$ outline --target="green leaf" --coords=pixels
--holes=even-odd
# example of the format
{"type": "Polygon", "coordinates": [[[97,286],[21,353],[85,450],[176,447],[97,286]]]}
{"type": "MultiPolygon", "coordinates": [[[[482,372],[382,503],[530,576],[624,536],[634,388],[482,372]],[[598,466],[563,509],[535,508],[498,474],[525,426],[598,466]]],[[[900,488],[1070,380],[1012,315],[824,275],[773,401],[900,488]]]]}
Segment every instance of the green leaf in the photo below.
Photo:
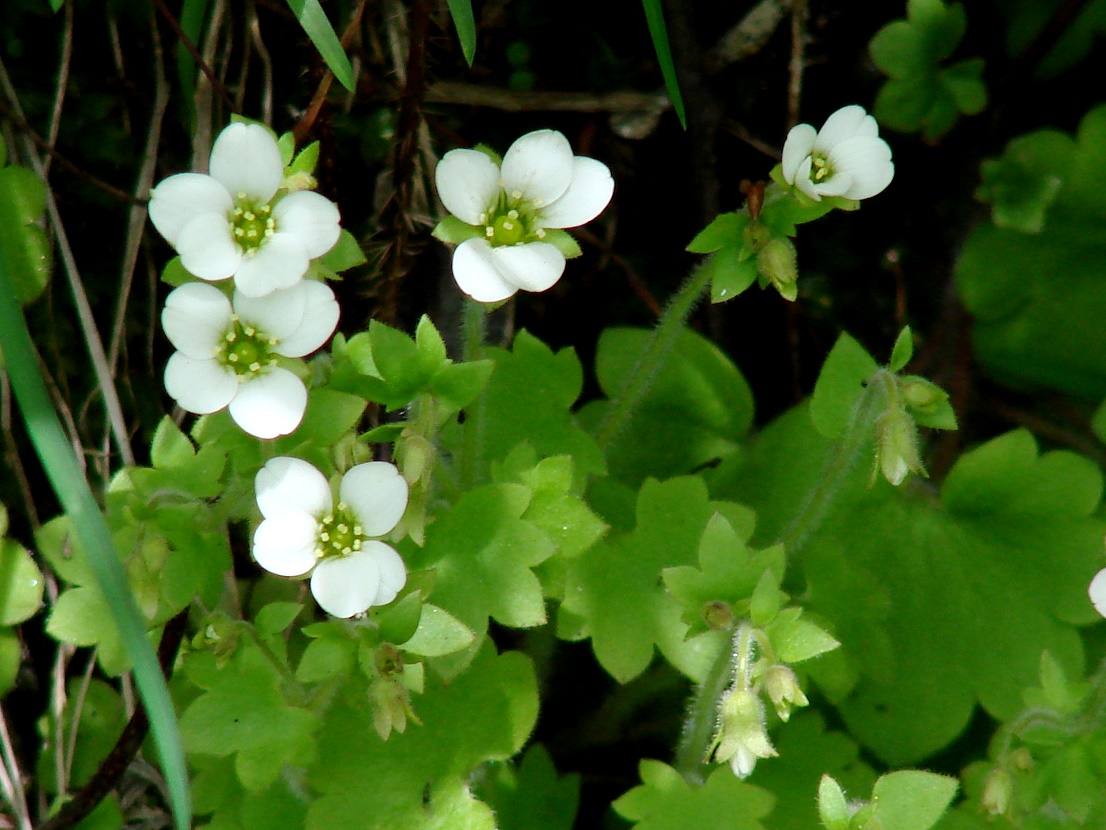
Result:
{"type": "Polygon", "coordinates": [[[575,820],[580,788],[580,777],[577,773],[559,777],[550,755],[541,744],[533,744],[516,768],[511,763],[492,766],[487,777],[477,781],[476,793],[494,808],[499,830],[530,830],[535,827],[544,830],[571,830],[575,820]]]}
{"type": "Polygon", "coordinates": [[[22,662],[22,645],[13,628],[2,627],[0,631],[0,698],[4,698],[15,685],[22,662]]]}
{"type": "Polygon", "coordinates": [[[730,212],[719,215],[690,242],[686,248],[688,252],[700,254],[708,254],[713,253],[725,247],[739,247],[744,242],[743,233],[750,221],[749,214],[742,212],[730,212]]]}
{"type": "Polygon", "coordinates": [[[771,812],[775,799],[770,792],[740,781],[725,764],[714,770],[703,786],[694,788],[673,769],[660,761],[644,760],[638,764],[642,783],[615,801],[612,806],[622,817],[634,822],[634,830],[681,830],[692,827],[698,830],[762,830],[765,826],[759,821],[771,812]]]}
{"type": "Polygon", "coordinates": [[[669,96],[682,127],[687,130],[686,116],[673,61],[660,0],[642,0],[643,8],[654,47],[669,96]]]}
{"type": "Polygon", "coordinates": [[[842,332],[827,358],[819,375],[810,404],[810,417],[821,434],[832,439],[838,439],[843,436],[863,391],[864,385],[880,367],[875,360],[848,334],[842,332]]]}
{"type": "Polygon", "coordinates": [[[429,392],[455,410],[463,409],[473,403],[487,384],[495,365],[490,359],[460,363],[453,363],[442,367],[430,382],[429,392]]]}
{"type": "Polygon", "coordinates": [[[101,649],[100,660],[108,674],[119,674],[130,667],[123,653],[118,627],[112,617],[110,607],[96,587],[89,585],[66,590],[59,596],[51,612],[46,631],[57,640],[79,646],[97,646],[101,649]]]}
{"type": "Polygon", "coordinates": [[[256,616],[254,623],[260,633],[264,635],[277,635],[285,631],[294,621],[303,609],[303,604],[294,602],[273,602],[264,606],[256,616]]]}
{"type": "MultiPolygon", "coordinates": [[[[71,742],[73,755],[69,769],[69,786],[82,787],[93,777],[117,741],[128,719],[121,696],[111,685],[98,678],[89,679],[86,689],[81,678],[70,678],[66,685],[65,707],[62,718],[67,731],[75,727],[76,733],[71,742]]],[[[38,759],[37,769],[43,789],[51,793],[58,793],[57,770],[57,746],[48,741],[38,759]]],[[[54,734],[54,711],[49,714],[49,734],[54,734]]]]}
{"type": "Polygon", "coordinates": [[[891,78],[907,79],[925,75],[931,71],[932,61],[922,34],[917,28],[904,20],[897,20],[885,26],[876,33],[869,45],[870,54],[877,67],[891,78]]]}
{"type": "Polygon", "coordinates": [[[350,92],[354,92],[354,83],[352,67],[329,21],[317,0],[287,0],[288,5],[306,33],[316,47],[334,76],[350,92]]]}
{"type": "MultiPolygon", "coordinates": [[[[299,173],[313,174],[316,168],[318,162],[320,151],[320,141],[314,141],[306,146],[297,154],[291,163],[285,162],[288,169],[286,175],[295,175],[299,173]]],[[[336,269],[332,267],[332,270],[342,270],[336,269]]]]}
{"type": "Polygon", "coordinates": [[[883,827],[899,830],[929,830],[946,811],[959,786],[955,778],[917,770],[904,770],[882,775],[873,788],[874,815],[883,827]]]}
{"type": "Polygon", "coordinates": [[[160,469],[170,469],[185,466],[196,458],[196,451],[191,441],[177,426],[169,416],[164,416],[160,422],[155,432],[151,447],[151,461],[154,467],[160,469]]]}
{"type": "Polygon", "coordinates": [[[737,248],[724,248],[719,251],[702,267],[711,269],[711,303],[724,302],[733,299],[745,291],[756,281],[758,273],[756,258],[741,259],[737,248]]]}
{"type": "Polygon", "coordinates": [[[892,352],[888,367],[891,372],[900,372],[912,359],[914,346],[913,341],[913,334],[908,326],[903,328],[896,340],[892,352]]]}
{"type": "Polygon", "coordinates": [[[447,0],[450,14],[455,26],[464,57],[470,68],[473,63],[476,45],[476,32],[471,0],[447,0]]]}
{"type": "MultiPolygon", "coordinates": [[[[672,352],[651,379],[649,387],[625,428],[611,443],[607,455],[612,475],[627,483],[636,484],[649,476],[664,478],[683,474],[739,452],[739,442],[751,427],[754,405],[750,388],[739,370],[717,346],[690,329],[679,332],[672,352]]],[[[608,397],[615,395],[633,370],[651,334],[644,329],[612,328],[602,332],[595,361],[600,386],[608,397]]],[[[609,405],[605,400],[586,404],[579,418],[589,428],[598,428],[609,405]]]]}
{"type": "Polygon", "coordinates": [[[42,602],[44,587],[44,580],[40,571],[26,550],[12,539],[0,539],[0,626],[11,626],[25,621],[37,612],[42,602]]]}
{"type": "Polygon", "coordinates": [[[765,628],[780,661],[790,664],[799,663],[837,648],[842,645],[827,632],[815,624],[800,618],[802,611],[798,608],[790,608],[784,610],[765,628]]]}
{"type": "Polygon", "coordinates": [[[839,784],[830,775],[823,775],[820,781],[818,791],[818,811],[820,820],[827,830],[848,830],[849,822],[849,811],[844,792],[839,784]]]}
{"type": "Polygon", "coordinates": [[[340,273],[351,268],[364,264],[367,260],[361,248],[356,239],[349,230],[343,228],[336,243],[320,260],[322,266],[335,273],[340,273]]]}
{"type": "Polygon", "coordinates": [[[471,630],[443,609],[428,603],[423,606],[417,630],[413,636],[402,644],[403,650],[412,654],[425,657],[438,657],[454,653],[468,647],[475,641],[475,636],[471,630]]]}
{"type": "Polygon", "coordinates": [[[49,277],[51,262],[51,247],[42,228],[36,224],[45,209],[46,195],[45,184],[31,171],[21,166],[10,166],[0,169],[0,220],[5,226],[5,231],[0,234],[0,246],[4,260],[8,263],[9,278],[16,300],[23,305],[29,304],[41,294],[49,277]]]}
{"type": "Polygon", "coordinates": [[[357,396],[325,388],[315,388],[310,391],[307,405],[302,422],[291,434],[278,438],[274,443],[276,454],[294,454],[305,445],[329,449],[358,424],[367,403],[357,396]]]}
{"type": "Polygon", "coordinates": [[[314,683],[333,677],[348,675],[352,671],[354,663],[356,644],[352,639],[324,637],[312,640],[304,651],[296,670],[296,680],[305,683],[314,683]]]}

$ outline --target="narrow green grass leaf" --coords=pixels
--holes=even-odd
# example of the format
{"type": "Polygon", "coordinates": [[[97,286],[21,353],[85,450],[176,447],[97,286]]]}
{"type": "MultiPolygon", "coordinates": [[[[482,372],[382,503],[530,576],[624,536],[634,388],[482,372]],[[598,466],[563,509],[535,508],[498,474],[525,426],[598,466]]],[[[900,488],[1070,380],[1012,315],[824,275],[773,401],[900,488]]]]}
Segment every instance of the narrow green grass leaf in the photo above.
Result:
{"type": "Polygon", "coordinates": [[[642,0],[648,26],[668,93],[680,123],[686,130],[687,126],[685,110],[678,84],[660,0],[642,0]]]}
{"type": "Polygon", "coordinates": [[[354,84],[352,67],[335,32],[317,0],[287,0],[288,5],[336,78],[346,89],[352,92],[354,84]]]}
{"type": "Polygon", "coordinates": [[[33,352],[30,336],[13,290],[13,265],[19,261],[10,254],[22,244],[19,237],[23,230],[11,200],[0,198],[0,340],[13,389],[33,444],[50,481],[83,546],[88,553],[100,588],[113,614],[134,669],[134,673],[158,747],[178,830],[186,830],[190,825],[190,798],[185,764],[177,724],[165,681],[113,544],[110,533],[52,407],[33,352]]]}
{"type": "Polygon", "coordinates": [[[472,8],[471,0],[447,0],[450,13],[457,31],[463,54],[467,63],[471,67],[474,59],[476,44],[476,37],[474,17],[472,8]]]}

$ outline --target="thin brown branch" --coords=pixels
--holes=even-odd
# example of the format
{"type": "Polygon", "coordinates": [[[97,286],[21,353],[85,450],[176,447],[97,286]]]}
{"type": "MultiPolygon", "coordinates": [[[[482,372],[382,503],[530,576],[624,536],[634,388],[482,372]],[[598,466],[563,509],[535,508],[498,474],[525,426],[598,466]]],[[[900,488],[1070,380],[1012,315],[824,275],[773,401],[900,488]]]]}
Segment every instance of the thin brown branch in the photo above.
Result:
{"type": "Polygon", "coordinates": [[[201,55],[196,46],[181,27],[179,22],[162,0],[153,0],[156,7],[172,29],[180,42],[188,52],[200,70],[208,80],[213,88],[232,113],[237,111],[232,99],[224,85],[201,55]]]}
{"type": "Polygon", "coordinates": [[[548,111],[595,112],[626,112],[664,110],[672,106],[665,92],[616,91],[604,93],[541,91],[522,91],[458,82],[439,81],[430,85],[425,91],[424,102],[484,107],[512,112],[548,111]]]}
{"type": "MultiPolygon", "coordinates": [[[[294,127],[293,131],[297,144],[303,141],[309,133],[325,102],[334,78],[333,73],[327,68],[304,114],[294,127]]],[[[355,7],[350,19],[340,39],[342,49],[347,51],[359,29],[365,5],[365,0],[361,0],[355,7]]]]}

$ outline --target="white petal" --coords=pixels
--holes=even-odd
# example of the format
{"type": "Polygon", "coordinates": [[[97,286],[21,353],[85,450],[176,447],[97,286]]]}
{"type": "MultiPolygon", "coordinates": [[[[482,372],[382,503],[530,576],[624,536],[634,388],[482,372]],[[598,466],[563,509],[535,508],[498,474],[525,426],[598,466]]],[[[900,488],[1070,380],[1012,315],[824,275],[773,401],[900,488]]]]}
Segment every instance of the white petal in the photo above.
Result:
{"type": "Polygon", "coordinates": [[[747,778],[754,771],[757,761],[757,756],[751,752],[743,745],[739,745],[735,753],[730,759],[730,765],[734,775],[741,779],[747,778]]]}
{"type": "Polygon", "coordinates": [[[311,577],[311,591],[319,605],[328,613],[336,617],[347,618],[366,611],[375,601],[380,587],[380,571],[375,555],[363,549],[344,556],[323,558],[317,565],[311,577]]]}
{"type": "Polygon", "coordinates": [[[155,227],[168,242],[175,247],[180,233],[184,226],[198,215],[210,213],[226,216],[234,206],[231,196],[219,182],[207,175],[192,173],[183,173],[168,177],[151,191],[148,209],[150,219],[155,227]]]}
{"type": "Polygon", "coordinates": [[[305,575],[315,564],[318,558],[315,551],[319,525],[315,518],[305,513],[291,513],[265,519],[258,527],[254,535],[252,552],[255,560],[266,570],[280,576],[291,577],[305,575]]]}
{"type": "Polygon", "coordinates": [[[261,297],[252,297],[245,295],[239,290],[234,293],[233,306],[243,323],[251,324],[266,336],[280,340],[294,332],[302,322],[306,306],[307,296],[300,281],[290,288],[274,291],[261,297]]]}
{"type": "Polygon", "coordinates": [[[548,243],[532,242],[519,245],[492,248],[492,258],[499,273],[508,281],[528,291],[537,292],[547,290],[559,280],[565,268],[565,259],[560,250],[548,243]]]}
{"type": "Polygon", "coordinates": [[[221,342],[230,324],[232,311],[230,302],[222,291],[206,283],[188,283],[173,290],[166,299],[161,318],[163,329],[174,347],[187,356],[210,361],[221,342]]]}
{"type": "Polygon", "coordinates": [[[857,105],[848,105],[831,114],[819,132],[814,147],[818,152],[827,153],[839,143],[854,137],[863,136],[872,137],[878,135],[878,126],[874,118],[868,115],[864,109],[857,105]]]}
{"type": "Polygon", "coordinates": [[[814,190],[821,196],[835,197],[845,195],[853,185],[854,180],[852,175],[848,170],[834,172],[836,173],[820,182],[813,183],[814,190]]]}
{"type": "Polygon", "coordinates": [[[313,191],[298,191],[280,200],[273,209],[273,217],[276,222],[277,232],[290,234],[298,239],[309,259],[324,255],[334,246],[340,235],[340,214],[336,205],[328,199],[313,191]]]}
{"type": "Polygon", "coordinates": [[[294,235],[277,232],[251,254],[244,256],[235,274],[235,286],[244,295],[252,297],[265,296],[273,291],[290,288],[302,278],[308,267],[309,261],[303,246],[294,235]]]}
{"type": "Polygon", "coordinates": [[[322,473],[309,463],[301,459],[287,456],[279,456],[271,459],[259,470],[255,478],[255,491],[258,506],[263,516],[268,519],[291,513],[302,513],[318,519],[331,512],[333,504],[329,483],[322,473]]]}
{"type": "Polygon", "coordinates": [[[1088,593],[1091,601],[1096,611],[1102,616],[1106,617],[1106,568],[1098,572],[1093,578],[1088,589],[1088,593]]]}
{"type": "Polygon", "coordinates": [[[471,225],[481,224],[481,217],[498,198],[500,169],[489,156],[481,151],[468,149],[456,149],[446,153],[439,162],[435,170],[435,179],[439,197],[447,210],[462,221],[471,225]]]}
{"type": "Polygon", "coordinates": [[[453,274],[458,285],[463,292],[475,300],[487,303],[504,300],[515,294],[518,288],[506,280],[498,271],[492,257],[492,248],[485,239],[475,238],[461,243],[454,252],[452,263],[453,274]]]}
{"type": "Polygon", "coordinates": [[[184,410],[197,414],[208,414],[221,410],[230,403],[238,391],[238,380],[233,370],[220,364],[213,359],[198,359],[176,352],[168,360],[164,375],[165,390],[184,410]]]}
{"type": "Polygon", "coordinates": [[[851,187],[842,194],[851,199],[864,199],[879,194],[890,184],[894,174],[894,167],[890,147],[880,138],[858,137],[839,143],[827,157],[827,161],[835,171],[847,170],[851,178],[851,187]]]}
{"type": "Polygon", "coordinates": [[[375,557],[379,572],[379,583],[377,593],[372,605],[377,606],[386,605],[394,600],[406,583],[407,574],[405,565],[401,557],[393,548],[381,542],[373,541],[367,541],[362,549],[375,557]]]}
{"type": "Polygon", "coordinates": [[[301,423],[307,400],[307,392],[302,381],[290,371],[279,367],[241,384],[237,394],[230,403],[229,411],[233,419],[244,431],[258,438],[268,439],[293,432],[301,423]]]}
{"type": "Polygon", "coordinates": [[[539,208],[549,205],[564,194],[571,183],[573,174],[573,154],[570,144],[562,133],[551,130],[539,130],[520,137],[508,150],[503,159],[501,175],[504,189],[510,198],[519,192],[524,199],[539,208]]]}
{"type": "Polygon", "coordinates": [[[275,194],[283,179],[283,162],[278,145],[268,130],[258,124],[246,124],[238,122],[227,126],[216,140],[212,150],[209,169],[210,175],[221,183],[235,199],[241,193],[259,205],[268,203],[275,194]]]}
{"type": "Polygon", "coordinates": [[[355,466],[345,473],[340,484],[339,497],[353,512],[361,524],[363,533],[368,536],[381,536],[392,530],[398,523],[406,510],[408,499],[408,485],[395,465],[387,462],[369,462],[355,466]]]}
{"type": "Polygon", "coordinates": [[[281,340],[273,349],[279,354],[289,357],[302,357],[319,349],[331,336],[336,328],[340,314],[340,309],[332,290],[324,284],[307,279],[299,284],[305,297],[305,305],[302,319],[296,330],[281,340]]]}
{"type": "Polygon", "coordinates": [[[811,198],[816,201],[820,201],[821,197],[817,191],[810,177],[810,173],[812,166],[812,158],[807,155],[800,163],[795,175],[794,184],[800,191],[811,198]]]}
{"type": "Polygon", "coordinates": [[[785,141],[782,156],[782,173],[785,181],[791,184],[795,183],[798,169],[804,160],[810,157],[817,134],[814,128],[808,124],[798,124],[790,130],[785,141]]]}
{"type": "Polygon", "coordinates": [[[181,259],[181,263],[188,272],[204,280],[221,280],[233,276],[242,260],[242,251],[234,240],[229,220],[222,214],[206,213],[195,217],[184,226],[179,234],[176,247],[181,259]]]}
{"type": "Polygon", "coordinates": [[[597,217],[609,203],[613,194],[614,182],[608,167],[600,161],[586,157],[578,156],[573,158],[573,177],[568,190],[559,198],[540,212],[540,222],[544,227],[557,228],[579,227],[597,217]]]}

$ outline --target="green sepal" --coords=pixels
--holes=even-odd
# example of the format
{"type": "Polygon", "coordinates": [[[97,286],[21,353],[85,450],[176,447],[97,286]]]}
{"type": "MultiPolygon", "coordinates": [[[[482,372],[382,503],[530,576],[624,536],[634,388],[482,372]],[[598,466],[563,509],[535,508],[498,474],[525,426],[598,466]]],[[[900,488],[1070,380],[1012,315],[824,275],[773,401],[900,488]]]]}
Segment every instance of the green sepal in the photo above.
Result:
{"type": "Polygon", "coordinates": [[[900,372],[909,362],[912,358],[913,354],[913,336],[910,327],[906,326],[901,331],[895,342],[888,367],[891,372],[900,372]]]}
{"type": "Polygon", "coordinates": [[[566,259],[571,259],[580,256],[582,251],[576,239],[565,230],[557,229],[545,229],[545,235],[541,241],[553,245],[563,254],[566,259]]]}
{"type": "Polygon", "coordinates": [[[324,255],[317,262],[328,270],[336,274],[365,263],[367,260],[359,244],[351,232],[343,228],[335,245],[324,255]]]}
{"type": "Polygon", "coordinates": [[[413,591],[380,611],[377,615],[380,638],[383,642],[401,645],[411,639],[418,629],[424,605],[422,593],[418,591],[413,591]]]}
{"type": "Polygon", "coordinates": [[[277,139],[277,143],[281,156],[282,164],[286,169],[291,163],[295,153],[295,138],[293,133],[291,131],[281,134],[277,139]]]}
{"type": "Polygon", "coordinates": [[[291,164],[285,163],[287,165],[286,176],[289,176],[301,173],[313,174],[318,162],[320,151],[320,141],[315,141],[302,149],[295,157],[291,164]]]}
{"type": "Polygon", "coordinates": [[[847,801],[843,790],[838,782],[829,775],[823,774],[819,784],[817,799],[819,817],[826,830],[848,830],[850,817],[847,801]]]}
{"type": "Polygon", "coordinates": [[[465,223],[451,213],[441,220],[431,233],[433,237],[447,244],[458,244],[471,238],[483,238],[486,232],[483,228],[465,223]]]}
{"type": "Polygon", "coordinates": [[[176,256],[168,261],[162,271],[161,278],[163,282],[175,288],[190,282],[194,282],[198,280],[189,272],[184,267],[179,256],[176,256]]]}

